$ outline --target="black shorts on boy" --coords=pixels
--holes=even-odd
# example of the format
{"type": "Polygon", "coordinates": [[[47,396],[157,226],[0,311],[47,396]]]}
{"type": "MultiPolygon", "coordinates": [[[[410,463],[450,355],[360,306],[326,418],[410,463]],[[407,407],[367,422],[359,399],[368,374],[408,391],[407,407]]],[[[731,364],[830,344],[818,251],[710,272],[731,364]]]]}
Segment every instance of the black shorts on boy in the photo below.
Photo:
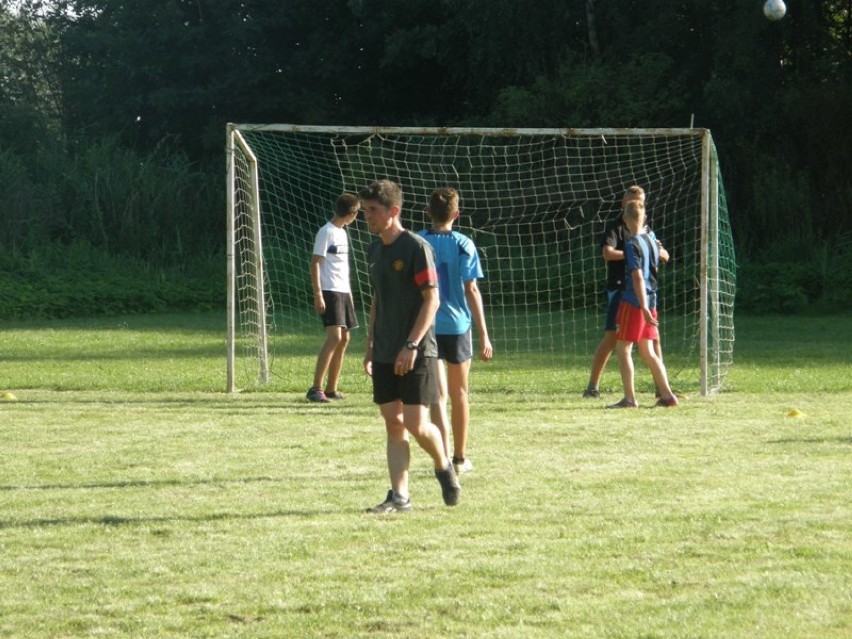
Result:
{"type": "Polygon", "coordinates": [[[342,292],[322,290],[322,294],[326,309],[322,316],[323,326],[327,328],[332,327],[342,327],[348,330],[354,329],[359,327],[351,294],[342,292]]]}
{"type": "Polygon", "coordinates": [[[373,362],[372,367],[373,393],[373,402],[380,405],[399,400],[405,405],[430,405],[438,401],[438,390],[430,359],[419,354],[412,370],[404,375],[397,375],[394,370],[394,363],[373,362]]]}

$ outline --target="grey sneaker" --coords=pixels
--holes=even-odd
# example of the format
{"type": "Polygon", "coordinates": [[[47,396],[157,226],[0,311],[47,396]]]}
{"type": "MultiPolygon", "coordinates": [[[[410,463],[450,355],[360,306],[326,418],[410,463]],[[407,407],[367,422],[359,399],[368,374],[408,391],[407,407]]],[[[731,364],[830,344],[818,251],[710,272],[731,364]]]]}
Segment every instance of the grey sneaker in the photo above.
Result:
{"type": "Polygon", "coordinates": [[[625,398],[616,403],[611,405],[606,406],[607,409],[613,409],[634,408],[638,408],[638,402],[632,401],[625,398]]]}
{"type": "Polygon", "coordinates": [[[679,404],[677,397],[674,395],[668,398],[662,398],[658,399],[655,405],[658,407],[664,407],[668,408],[673,407],[677,407],[679,404]]]}
{"type": "Polygon", "coordinates": [[[309,389],[305,397],[310,401],[318,403],[328,403],[331,401],[326,395],[322,389],[317,387],[313,387],[309,389]]]}
{"type": "Polygon", "coordinates": [[[393,490],[389,490],[386,497],[385,501],[375,506],[366,509],[366,513],[379,514],[385,514],[411,512],[412,506],[410,499],[403,500],[394,494],[393,490]]]}
{"type": "Polygon", "coordinates": [[[435,475],[441,486],[444,503],[449,506],[455,506],[459,501],[461,489],[452,463],[449,463],[445,469],[441,470],[435,469],[435,475]]]}
{"type": "Polygon", "coordinates": [[[454,457],[452,462],[456,475],[459,476],[459,475],[473,471],[473,465],[470,459],[464,459],[460,460],[454,457]]]}

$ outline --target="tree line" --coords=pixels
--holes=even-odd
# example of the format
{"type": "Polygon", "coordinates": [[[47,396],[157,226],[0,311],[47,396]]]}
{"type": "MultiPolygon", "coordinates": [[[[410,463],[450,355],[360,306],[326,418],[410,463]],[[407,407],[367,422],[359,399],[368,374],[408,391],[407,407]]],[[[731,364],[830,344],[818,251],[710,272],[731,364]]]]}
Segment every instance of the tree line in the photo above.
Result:
{"type": "MultiPolygon", "coordinates": [[[[33,255],[52,254],[60,263],[71,246],[82,270],[94,268],[94,254],[116,258],[108,270],[134,263],[142,277],[167,279],[215,273],[224,268],[224,135],[226,122],[420,126],[577,127],[703,127],[711,130],[719,152],[740,266],[740,307],[790,309],[814,304],[849,307],[852,281],[846,262],[852,255],[852,173],[848,169],[852,136],[852,0],[788,0],[788,16],[772,23],[762,15],[762,0],[307,0],[0,0],[0,188],[4,194],[0,230],[0,278],[32,276],[33,255]]],[[[222,283],[214,278],[208,299],[213,305],[222,283]]]]}

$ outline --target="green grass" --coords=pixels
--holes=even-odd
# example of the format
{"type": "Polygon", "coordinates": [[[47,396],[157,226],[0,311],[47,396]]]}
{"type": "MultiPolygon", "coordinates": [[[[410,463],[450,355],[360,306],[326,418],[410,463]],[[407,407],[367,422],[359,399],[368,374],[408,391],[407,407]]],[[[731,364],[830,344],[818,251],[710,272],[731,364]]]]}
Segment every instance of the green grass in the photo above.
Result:
{"type": "MultiPolygon", "coordinates": [[[[360,367],[361,345],[355,340],[344,375],[345,402],[319,407],[303,401],[321,335],[298,339],[268,391],[226,395],[225,388],[223,322],[219,316],[188,315],[0,325],[0,391],[13,391],[19,400],[0,404],[0,637],[369,637],[844,638],[852,634],[852,435],[847,414],[852,403],[852,327],[849,318],[738,318],[735,362],[724,393],[704,399],[692,392],[679,410],[604,411],[601,407],[619,397],[615,362],[605,373],[606,400],[579,399],[587,371],[513,357],[475,365],[471,452],[476,471],[463,477],[463,502],[455,509],[444,508],[425,453],[413,451],[411,486],[415,512],[401,517],[368,517],[362,509],[381,500],[387,488],[383,429],[360,367]]],[[[651,404],[647,371],[639,363],[640,401],[651,404]]]]}

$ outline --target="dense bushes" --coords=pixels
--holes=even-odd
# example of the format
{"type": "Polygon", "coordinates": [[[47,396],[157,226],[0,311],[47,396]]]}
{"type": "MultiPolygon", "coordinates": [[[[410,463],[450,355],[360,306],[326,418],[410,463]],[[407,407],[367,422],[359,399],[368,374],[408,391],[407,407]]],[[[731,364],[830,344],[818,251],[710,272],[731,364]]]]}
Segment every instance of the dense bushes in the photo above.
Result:
{"type": "Polygon", "coordinates": [[[0,319],[156,312],[224,307],[225,291],[224,220],[224,181],[221,174],[210,175],[188,161],[184,155],[164,144],[144,155],[123,148],[110,138],[68,151],[44,145],[32,154],[16,153],[14,148],[0,152],[0,174],[5,212],[0,218],[0,319]]]}
{"type": "Polygon", "coordinates": [[[2,297],[0,320],[81,316],[136,314],[176,311],[225,309],[225,260],[203,262],[195,259],[190,265],[154,268],[138,260],[112,256],[83,242],[69,245],[54,243],[35,248],[28,254],[8,253],[0,257],[0,290],[2,297]]]}
{"type": "Polygon", "coordinates": [[[796,313],[808,311],[825,312],[848,311],[852,306],[852,271],[849,267],[852,262],[852,237],[837,237],[833,246],[823,243],[813,244],[791,241],[786,246],[780,245],[774,253],[768,252],[740,265],[737,283],[737,311],[754,314],[767,313],[796,313]]]}

